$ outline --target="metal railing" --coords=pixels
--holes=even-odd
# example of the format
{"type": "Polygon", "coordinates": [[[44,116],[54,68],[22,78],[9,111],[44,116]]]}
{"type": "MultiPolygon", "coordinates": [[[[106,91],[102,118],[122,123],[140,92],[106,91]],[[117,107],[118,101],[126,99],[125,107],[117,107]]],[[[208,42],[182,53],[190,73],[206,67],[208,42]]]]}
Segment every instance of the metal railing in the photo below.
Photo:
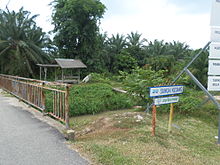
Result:
{"type": "Polygon", "coordinates": [[[70,86],[67,84],[50,82],[37,80],[14,76],[0,74],[0,88],[1,88],[6,91],[17,97],[27,103],[40,110],[45,114],[48,114],[57,119],[65,123],[68,130],[69,126],[69,90],[70,86]]]}

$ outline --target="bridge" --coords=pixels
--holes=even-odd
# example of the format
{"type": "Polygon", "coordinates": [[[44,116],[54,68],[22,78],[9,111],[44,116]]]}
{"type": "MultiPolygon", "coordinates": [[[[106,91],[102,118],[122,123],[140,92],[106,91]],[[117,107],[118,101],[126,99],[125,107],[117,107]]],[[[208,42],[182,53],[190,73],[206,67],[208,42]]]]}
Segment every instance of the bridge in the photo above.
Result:
{"type": "MultiPolygon", "coordinates": [[[[68,111],[68,101],[64,98],[68,99],[68,87],[63,86],[63,89],[56,89],[52,88],[53,84],[49,84],[49,82],[44,82],[11,76],[4,75],[0,75],[0,88],[1,88],[17,97],[10,97],[0,89],[0,118],[1,116],[0,125],[0,164],[8,165],[12,164],[23,165],[52,165],[56,164],[69,165],[82,165],[89,164],[89,162],[80,156],[76,151],[70,150],[67,146],[64,136],[56,129],[50,125],[40,120],[32,113],[30,113],[30,107],[26,106],[23,102],[19,102],[19,99],[40,110],[35,113],[41,113],[42,118],[44,118],[42,113],[55,117],[62,122],[68,127],[68,111]],[[49,92],[53,95],[51,109],[46,111],[47,104],[46,103],[46,96],[49,92]]],[[[64,85],[63,83],[58,85],[64,85]]]]}

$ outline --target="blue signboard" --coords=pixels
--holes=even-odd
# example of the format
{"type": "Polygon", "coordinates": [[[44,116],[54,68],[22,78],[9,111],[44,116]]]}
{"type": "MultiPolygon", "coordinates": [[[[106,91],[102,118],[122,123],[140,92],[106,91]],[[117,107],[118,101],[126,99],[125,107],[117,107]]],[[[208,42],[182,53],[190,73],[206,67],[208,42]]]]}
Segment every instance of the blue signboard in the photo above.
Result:
{"type": "Polygon", "coordinates": [[[154,97],[165,96],[169,95],[182,94],[183,92],[183,87],[185,86],[181,85],[175,85],[173,86],[167,86],[151,87],[150,90],[150,97],[154,97]]]}

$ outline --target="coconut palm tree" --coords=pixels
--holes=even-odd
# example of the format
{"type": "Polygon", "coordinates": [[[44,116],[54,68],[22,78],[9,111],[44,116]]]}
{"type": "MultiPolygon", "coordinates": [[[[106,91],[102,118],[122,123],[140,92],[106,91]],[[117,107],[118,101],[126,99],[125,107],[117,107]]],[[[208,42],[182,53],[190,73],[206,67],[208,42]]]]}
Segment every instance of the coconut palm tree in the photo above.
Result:
{"type": "Polygon", "coordinates": [[[30,12],[26,11],[21,8],[18,12],[6,10],[7,11],[0,10],[0,58],[1,72],[4,73],[17,75],[22,76],[29,76],[34,77],[36,70],[36,63],[42,63],[46,62],[50,59],[43,50],[45,47],[45,45],[49,39],[39,26],[37,26],[34,20],[38,15],[33,15],[32,17],[30,12]]]}

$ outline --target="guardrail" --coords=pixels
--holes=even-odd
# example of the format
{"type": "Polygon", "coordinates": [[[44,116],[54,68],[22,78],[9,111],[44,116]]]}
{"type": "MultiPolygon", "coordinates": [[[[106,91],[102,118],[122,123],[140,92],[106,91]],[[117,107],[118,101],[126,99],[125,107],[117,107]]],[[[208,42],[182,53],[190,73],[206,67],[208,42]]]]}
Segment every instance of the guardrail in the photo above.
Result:
{"type": "Polygon", "coordinates": [[[70,85],[61,83],[56,83],[31,79],[20,77],[1,74],[0,75],[0,88],[8,92],[34,107],[40,110],[45,114],[48,114],[53,117],[66,124],[66,127],[68,130],[69,126],[69,91],[70,85]]]}

